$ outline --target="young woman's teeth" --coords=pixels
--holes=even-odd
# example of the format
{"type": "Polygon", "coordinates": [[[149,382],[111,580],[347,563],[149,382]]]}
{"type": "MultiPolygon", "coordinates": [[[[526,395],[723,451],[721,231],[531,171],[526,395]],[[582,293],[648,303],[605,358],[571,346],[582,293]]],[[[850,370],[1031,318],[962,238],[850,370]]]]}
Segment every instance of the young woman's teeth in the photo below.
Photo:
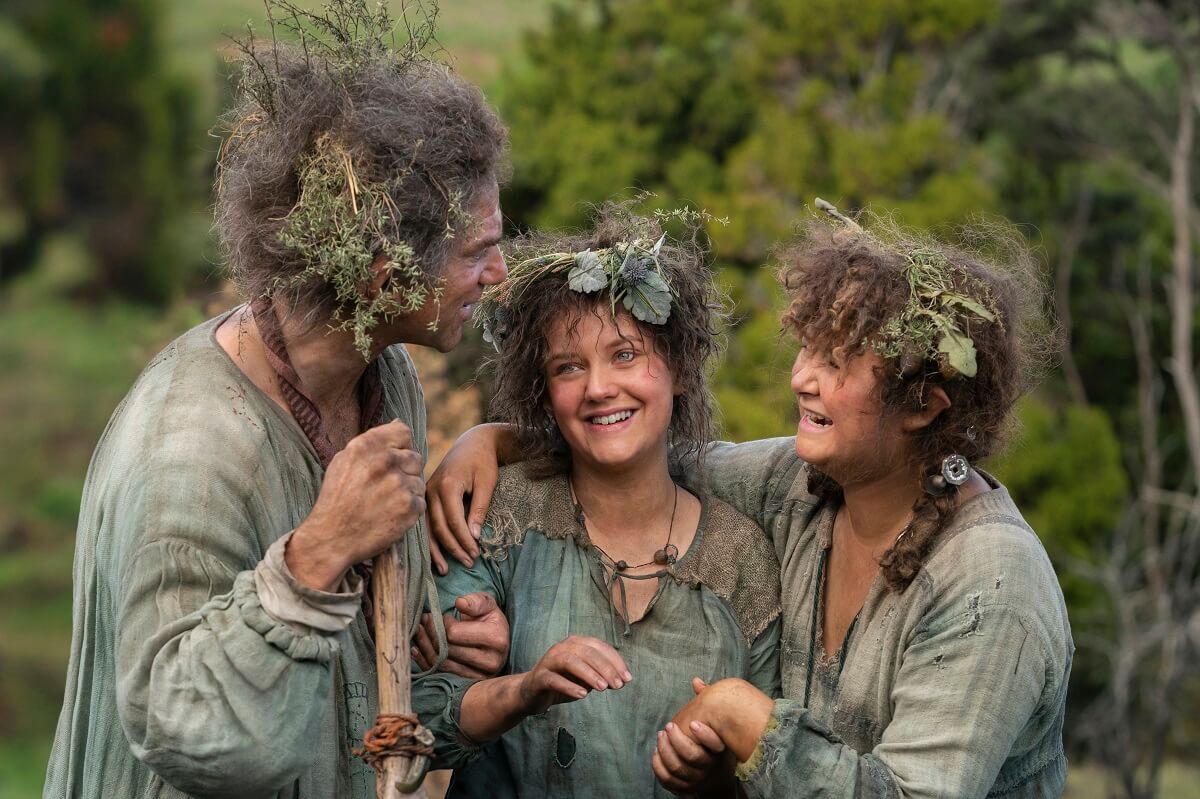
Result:
{"type": "Polygon", "coordinates": [[[627,410],[608,415],[591,418],[590,423],[600,425],[609,425],[627,419],[632,415],[632,411],[627,410]]]}
{"type": "Polygon", "coordinates": [[[810,421],[819,426],[826,426],[831,423],[829,419],[813,412],[809,411],[807,415],[810,421]]]}

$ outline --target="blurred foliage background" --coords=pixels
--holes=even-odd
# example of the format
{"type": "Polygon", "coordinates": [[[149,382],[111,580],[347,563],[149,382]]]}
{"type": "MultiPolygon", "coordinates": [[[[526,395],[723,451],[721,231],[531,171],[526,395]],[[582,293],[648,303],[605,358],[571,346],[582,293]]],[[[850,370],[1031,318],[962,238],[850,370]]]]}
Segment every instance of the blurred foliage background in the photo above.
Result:
{"type": "MultiPolygon", "coordinates": [[[[730,221],[710,229],[718,278],[737,303],[727,356],[716,378],[726,435],[734,440],[790,433],[796,420],[787,385],[794,346],[778,329],[783,298],[770,267],[772,245],[787,239],[814,196],[946,231],[981,214],[1002,214],[1016,222],[1039,250],[1069,348],[1060,368],[1020,408],[1015,442],[989,466],[1008,485],[1058,566],[1078,637],[1066,737],[1074,761],[1068,795],[1199,796],[1198,656],[1200,619],[1190,547],[1198,538],[1197,462],[1185,387],[1196,375],[1179,342],[1193,339],[1200,316],[1178,304],[1200,224],[1193,125],[1200,112],[1200,14],[1190,2],[1035,0],[441,0],[439,38],[452,62],[484,88],[511,128],[514,178],[502,197],[508,228],[583,225],[591,203],[645,189],[662,207],[689,203],[730,221]],[[1134,635],[1139,623],[1166,631],[1148,643],[1134,635]],[[1161,493],[1176,511],[1150,512],[1161,493]]],[[[144,363],[174,335],[238,301],[225,283],[210,232],[210,183],[219,142],[207,132],[230,95],[233,48],[222,35],[264,25],[259,0],[4,0],[0,22],[0,799],[39,795],[63,687],[70,630],[72,534],[89,456],[108,417],[144,363]]],[[[485,413],[484,392],[470,382],[481,349],[477,336],[449,357],[418,353],[430,403],[434,455],[485,413]]]]}

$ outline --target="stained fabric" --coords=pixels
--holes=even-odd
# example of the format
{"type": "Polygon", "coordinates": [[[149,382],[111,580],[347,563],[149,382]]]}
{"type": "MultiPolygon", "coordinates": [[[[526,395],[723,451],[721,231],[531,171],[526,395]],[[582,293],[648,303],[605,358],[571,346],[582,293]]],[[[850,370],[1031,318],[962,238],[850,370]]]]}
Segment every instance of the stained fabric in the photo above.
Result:
{"type": "Polygon", "coordinates": [[[814,614],[821,553],[829,546],[834,509],[807,492],[807,467],[796,457],[792,438],[717,446],[709,450],[700,485],[756,521],[771,538],[781,566],[783,632],[781,646],[783,699],[776,702],[772,720],[752,758],[739,769],[746,795],[758,799],[814,795],[837,797],[1058,797],[1064,788],[1066,769],[1062,740],[1067,684],[1074,648],[1061,589],[1042,544],[1022,517],[1005,488],[984,474],[993,489],[966,501],[954,516],[916,580],[903,594],[892,594],[878,577],[868,594],[844,653],[811,652],[819,643],[820,614],[814,614]],[[811,687],[808,708],[803,701],[806,683],[811,687]]]}
{"type": "Polygon", "coordinates": [[[593,636],[617,644],[634,680],[621,689],[590,693],[584,700],[552,706],[545,714],[528,718],[485,751],[462,736],[456,724],[462,695],[471,682],[445,674],[422,679],[414,685],[414,707],[440,740],[435,746],[440,766],[457,768],[449,796],[665,797],[671,795],[655,781],[649,762],[657,733],[692,696],[691,678],[697,675],[710,682],[729,676],[747,679],[772,696],[778,696],[778,572],[770,546],[754,525],[723,503],[702,496],[701,520],[692,544],[663,578],[647,613],[625,633],[622,619],[613,620],[611,595],[605,588],[599,556],[574,521],[565,477],[534,482],[507,466],[492,505],[495,514],[483,532],[485,555],[469,569],[456,564],[438,582],[443,609],[450,609],[456,596],[482,590],[494,594],[510,619],[512,635],[508,672],[528,672],[551,646],[573,634],[593,636]],[[500,533],[491,525],[502,515],[519,523],[500,533]],[[508,504],[505,498],[539,496],[540,502],[508,504]]]}
{"type": "MultiPolygon", "coordinates": [[[[378,710],[372,635],[360,612],[344,630],[329,632],[279,620],[262,607],[254,571],[272,544],[305,520],[325,475],[315,451],[294,420],[254,386],[213,339],[221,319],[213,319],[188,332],[164,349],[146,368],[109,421],[89,469],[80,513],[74,569],[73,632],[66,690],[43,796],[150,797],[218,796],[367,798],[374,795],[374,774],[348,751],[358,745],[378,710]]],[[[412,428],[415,445],[424,455],[426,411],[414,368],[403,347],[391,347],[379,359],[385,417],[403,419],[412,428]]],[[[409,619],[418,617],[427,596],[419,567],[408,573],[409,619]]],[[[405,539],[410,564],[422,564],[422,522],[405,539]]]]}

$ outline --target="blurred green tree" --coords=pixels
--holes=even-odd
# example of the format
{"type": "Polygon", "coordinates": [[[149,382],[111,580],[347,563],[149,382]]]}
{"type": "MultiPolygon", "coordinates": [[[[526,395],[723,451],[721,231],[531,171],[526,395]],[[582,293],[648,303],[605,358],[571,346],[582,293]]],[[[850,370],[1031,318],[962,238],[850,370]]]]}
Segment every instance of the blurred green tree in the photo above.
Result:
{"type": "Polygon", "coordinates": [[[17,0],[0,20],[0,123],[0,282],[32,267],[45,240],[65,232],[81,238],[92,257],[92,272],[74,289],[91,297],[113,294],[156,303],[169,297],[203,264],[202,248],[187,228],[195,226],[186,212],[202,205],[206,182],[192,131],[193,87],[170,69],[160,46],[161,9],[157,0],[57,0],[51,3],[17,0]]]}

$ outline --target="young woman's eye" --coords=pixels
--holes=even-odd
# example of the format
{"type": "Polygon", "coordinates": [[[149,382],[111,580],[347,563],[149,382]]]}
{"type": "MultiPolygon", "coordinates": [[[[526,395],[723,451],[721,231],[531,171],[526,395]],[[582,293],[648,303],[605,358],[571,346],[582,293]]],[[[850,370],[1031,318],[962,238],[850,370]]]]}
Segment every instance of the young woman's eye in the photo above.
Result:
{"type": "Polygon", "coordinates": [[[576,364],[568,362],[564,363],[561,363],[555,366],[551,372],[555,375],[561,375],[568,374],[578,368],[576,364]]]}
{"type": "Polygon", "coordinates": [[[618,362],[625,363],[632,362],[636,357],[636,353],[632,350],[624,350],[617,352],[614,359],[618,362]]]}

